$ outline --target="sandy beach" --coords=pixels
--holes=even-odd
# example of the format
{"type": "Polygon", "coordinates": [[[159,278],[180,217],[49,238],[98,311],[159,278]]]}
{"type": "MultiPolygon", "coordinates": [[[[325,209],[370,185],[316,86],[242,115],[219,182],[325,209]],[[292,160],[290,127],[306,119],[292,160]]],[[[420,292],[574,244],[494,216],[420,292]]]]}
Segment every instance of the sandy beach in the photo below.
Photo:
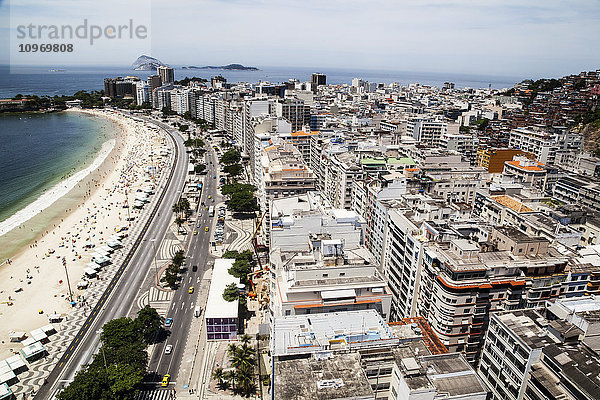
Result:
{"type": "MultiPolygon", "coordinates": [[[[32,239],[9,262],[0,266],[0,360],[10,356],[23,345],[9,341],[9,332],[17,331],[29,332],[48,324],[48,314],[58,313],[67,318],[73,308],[70,303],[63,257],[66,262],[73,296],[78,306],[85,299],[86,291],[77,289],[77,283],[84,279],[84,269],[91,260],[91,255],[121,228],[128,227],[144,222],[138,220],[139,211],[132,206],[139,189],[153,186],[152,169],[160,171],[166,168],[166,157],[161,157],[161,152],[168,144],[168,140],[146,125],[110,111],[71,111],[84,112],[100,118],[108,118],[115,122],[118,132],[113,142],[105,145],[103,149],[106,153],[99,164],[93,164],[89,171],[70,187],[65,187],[66,197],[77,191],[82,195],[77,202],[65,203],[71,206],[61,211],[60,215],[39,235],[32,239]],[[127,221],[130,216],[134,221],[127,221]]],[[[89,278],[90,285],[94,284],[95,278],[89,278]]],[[[44,206],[39,202],[36,207],[44,206]]]]}

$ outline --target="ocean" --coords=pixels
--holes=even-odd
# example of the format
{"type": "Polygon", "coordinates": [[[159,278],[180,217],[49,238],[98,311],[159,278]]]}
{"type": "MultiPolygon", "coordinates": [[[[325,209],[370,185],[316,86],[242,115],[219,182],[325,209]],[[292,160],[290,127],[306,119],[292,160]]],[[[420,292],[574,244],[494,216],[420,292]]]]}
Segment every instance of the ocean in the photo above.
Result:
{"type": "MultiPolygon", "coordinates": [[[[509,77],[451,73],[447,74],[439,73],[366,70],[319,68],[261,67],[259,71],[195,70],[175,69],[175,79],[179,80],[188,77],[199,77],[208,79],[220,74],[230,82],[245,82],[256,83],[260,81],[268,81],[272,83],[280,83],[292,78],[307,82],[314,71],[326,74],[328,84],[350,84],[353,78],[360,78],[371,82],[386,83],[398,82],[404,85],[411,83],[418,83],[441,87],[447,81],[454,82],[457,88],[486,88],[490,86],[496,89],[508,88],[528,77],[509,77]]],[[[0,98],[9,98],[17,94],[58,95],[71,95],[80,90],[103,90],[103,78],[132,75],[144,79],[155,72],[149,71],[135,71],[129,68],[105,67],[101,68],[87,67],[16,67],[0,66],[0,98]],[[53,72],[51,72],[65,69],[61,72],[53,72]]]]}
{"type": "Polygon", "coordinates": [[[44,113],[0,114],[0,189],[0,224],[17,211],[32,202],[48,189],[84,168],[91,163],[104,142],[114,137],[114,127],[110,121],[70,112],[44,113]]]}

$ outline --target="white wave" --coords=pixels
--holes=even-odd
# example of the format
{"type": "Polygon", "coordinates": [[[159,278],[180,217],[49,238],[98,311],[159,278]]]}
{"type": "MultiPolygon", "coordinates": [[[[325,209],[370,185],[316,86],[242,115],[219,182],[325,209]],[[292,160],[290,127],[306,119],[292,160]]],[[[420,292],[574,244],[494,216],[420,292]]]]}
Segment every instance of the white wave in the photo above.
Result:
{"type": "Polygon", "coordinates": [[[45,192],[33,202],[28,205],[0,223],[0,237],[15,228],[21,225],[47,208],[71,190],[82,180],[101,165],[108,156],[115,146],[116,140],[112,139],[104,143],[93,162],[86,168],[74,174],[68,178],[60,182],[45,192]]]}

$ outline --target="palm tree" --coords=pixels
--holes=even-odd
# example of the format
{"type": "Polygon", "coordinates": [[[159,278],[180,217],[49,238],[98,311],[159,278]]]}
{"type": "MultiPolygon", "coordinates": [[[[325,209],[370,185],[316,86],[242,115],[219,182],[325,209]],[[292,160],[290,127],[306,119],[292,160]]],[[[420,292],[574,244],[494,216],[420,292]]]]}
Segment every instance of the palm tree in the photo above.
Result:
{"type": "Polygon", "coordinates": [[[172,210],[175,214],[179,214],[181,211],[180,203],[177,203],[172,206],[172,210]]]}
{"type": "Polygon", "coordinates": [[[230,357],[236,354],[238,346],[234,343],[230,343],[228,346],[227,351],[230,356],[230,357]]]}
{"type": "Polygon", "coordinates": [[[183,226],[184,220],[184,219],[179,216],[174,221],[175,223],[178,227],[178,233],[181,229],[182,224],[183,226]]]}
{"type": "Polygon", "coordinates": [[[225,385],[224,378],[225,380],[225,373],[222,367],[218,367],[213,371],[212,375],[212,379],[217,380],[219,388],[223,389],[225,385]]]}
{"type": "Polygon", "coordinates": [[[238,388],[245,396],[249,396],[253,390],[254,386],[254,368],[251,366],[244,366],[238,369],[237,368],[236,380],[238,388]]]}
{"type": "Polygon", "coordinates": [[[245,334],[239,338],[239,342],[248,344],[250,342],[251,338],[249,335],[245,334]]]}
{"type": "Polygon", "coordinates": [[[254,348],[250,347],[247,343],[245,343],[238,347],[234,355],[230,356],[231,365],[237,368],[240,368],[246,366],[253,366],[255,363],[255,357],[254,359],[255,352],[254,348]]]}
{"type": "Polygon", "coordinates": [[[229,383],[235,392],[236,384],[237,373],[235,369],[230,369],[224,373],[224,379],[229,382],[229,383]]]}

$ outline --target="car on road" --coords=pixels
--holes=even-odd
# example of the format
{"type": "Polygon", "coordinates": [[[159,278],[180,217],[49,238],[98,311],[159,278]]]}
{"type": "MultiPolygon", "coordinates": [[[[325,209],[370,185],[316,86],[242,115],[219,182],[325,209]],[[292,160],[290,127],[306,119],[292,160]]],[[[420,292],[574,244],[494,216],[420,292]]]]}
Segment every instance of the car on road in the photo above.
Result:
{"type": "Polygon", "coordinates": [[[217,176],[215,175],[214,174],[213,179],[217,179],[217,176]]]}
{"type": "Polygon", "coordinates": [[[167,374],[165,375],[164,376],[161,385],[163,387],[164,387],[168,386],[170,378],[170,376],[171,375],[167,374]]]}
{"type": "Polygon", "coordinates": [[[210,195],[209,194],[208,199],[211,199],[213,197],[210,195]]]}
{"type": "Polygon", "coordinates": [[[170,344],[165,347],[165,354],[167,355],[172,353],[173,345],[170,344]]]}
{"type": "Polygon", "coordinates": [[[190,288],[189,286],[188,293],[190,294],[194,293],[194,288],[192,285],[190,288]]]}
{"type": "Polygon", "coordinates": [[[172,325],[173,319],[171,318],[167,318],[164,323],[165,327],[171,327],[172,325]]]}
{"type": "Polygon", "coordinates": [[[199,232],[195,231],[194,230],[193,235],[197,235],[198,233],[199,232]]]}
{"type": "Polygon", "coordinates": [[[209,228],[207,227],[205,227],[205,232],[208,232],[209,230],[209,228]]]}

